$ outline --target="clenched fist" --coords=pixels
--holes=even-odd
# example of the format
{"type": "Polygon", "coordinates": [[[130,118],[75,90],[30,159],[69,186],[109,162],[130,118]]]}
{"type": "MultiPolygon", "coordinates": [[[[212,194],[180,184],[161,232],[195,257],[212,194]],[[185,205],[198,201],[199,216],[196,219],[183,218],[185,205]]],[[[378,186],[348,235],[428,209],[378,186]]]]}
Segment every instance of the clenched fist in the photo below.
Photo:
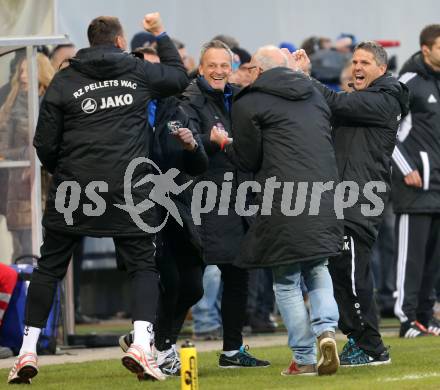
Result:
{"type": "Polygon", "coordinates": [[[143,21],[143,26],[145,30],[151,33],[156,36],[161,34],[161,33],[165,31],[160,15],[158,12],[154,12],[156,13],[150,13],[145,15],[143,21]]]}
{"type": "Polygon", "coordinates": [[[179,128],[173,135],[179,140],[185,150],[193,151],[197,147],[197,143],[194,138],[192,132],[187,128],[179,128]]]}

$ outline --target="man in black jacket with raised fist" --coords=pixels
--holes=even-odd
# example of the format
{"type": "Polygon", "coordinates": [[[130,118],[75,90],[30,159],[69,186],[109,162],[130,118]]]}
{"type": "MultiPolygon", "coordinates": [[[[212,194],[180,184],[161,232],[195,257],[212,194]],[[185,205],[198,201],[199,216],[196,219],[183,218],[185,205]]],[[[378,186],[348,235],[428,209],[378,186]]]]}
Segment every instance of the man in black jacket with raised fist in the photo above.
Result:
{"type": "Polygon", "coordinates": [[[440,24],[425,26],[420,35],[420,51],[412,56],[403,66],[400,81],[406,84],[410,91],[410,112],[403,120],[398,133],[398,142],[393,154],[393,204],[396,215],[396,238],[397,278],[395,312],[401,323],[400,337],[411,338],[432,334],[440,336],[440,322],[433,317],[433,308],[435,301],[433,290],[440,267],[440,24]]]}
{"type": "Polygon", "coordinates": [[[82,236],[113,237],[119,262],[124,263],[131,279],[132,311],[134,326],[134,342],[122,359],[124,366],[140,378],[165,379],[154,358],[150,346],[153,325],[155,321],[159,291],[157,271],[154,256],[154,234],[144,226],[154,227],[154,204],[149,198],[150,183],[138,184],[153,171],[147,164],[149,138],[147,128],[146,106],[151,99],[176,94],[185,88],[188,80],[177,50],[165,31],[158,13],[144,16],[144,28],[156,36],[161,64],[151,64],[126,53],[126,43],[122,26],[117,18],[104,16],[93,19],[88,28],[89,48],[80,50],[67,67],[56,74],[41,105],[34,143],[39,158],[43,165],[53,176],[43,219],[45,238],[41,250],[41,257],[30,284],[26,309],[25,330],[22,348],[8,378],[8,383],[29,383],[38,372],[35,347],[41,330],[45,325],[52,304],[57,282],[64,278],[72,253],[82,236]]]}
{"type": "MultiPolygon", "coordinates": [[[[359,188],[357,201],[344,212],[345,237],[341,255],[333,259],[329,266],[333,281],[340,314],[339,327],[349,339],[340,356],[342,365],[349,366],[377,365],[391,363],[390,355],[383,343],[379,330],[376,306],[374,298],[371,264],[371,249],[376,239],[383,212],[384,205],[390,195],[391,157],[395,144],[397,130],[401,117],[407,114],[408,107],[408,89],[387,73],[387,55],[382,46],[370,40],[357,44],[352,59],[352,72],[354,92],[350,93],[343,92],[337,93],[315,81],[315,85],[324,96],[332,112],[334,144],[340,179],[356,183],[359,188]]],[[[300,62],[305,58],[305,53],[298,53],[300,62]]],[[[351,191],[346,191],[344,198],[352,196],[351,191]]],[[[306,69],[307,61],[301,64],[301,69],[306,69]]]]}

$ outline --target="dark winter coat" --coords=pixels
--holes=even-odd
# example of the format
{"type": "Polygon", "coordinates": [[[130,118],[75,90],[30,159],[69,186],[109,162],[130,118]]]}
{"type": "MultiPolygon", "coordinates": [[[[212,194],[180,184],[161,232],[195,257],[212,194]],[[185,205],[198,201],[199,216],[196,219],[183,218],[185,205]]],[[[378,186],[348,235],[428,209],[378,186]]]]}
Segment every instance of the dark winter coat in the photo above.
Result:
{"type": "MultiPolygon", "coordinates": [[[[179,101],[175,96],[158,100],[157,107],[155,125],[152,131],[151,158],[158,165],[163,173],[172,168],[177,168],[180,172],[175,181],[179,186],[184,184],[205,172],[208,167],[208,159],[201,140],[194,125],[190,121],[187,115],[179,105],[179,101]],[[169,121],[179,121],[185,127],[191,129],[198,146],[194,151],[185,151],[179,141],[171,134],[167,125],[169,121]]],[[[170,194],[170,198],[176,205],[183,223],[183,228],[172,221],[173,226],[172,232],[176,231],[183,237],[169,237],[166,229],[160,232],[157,242],[157,251],[160,258],[162,251],[162,246],[169,244],[170,240],[187,243],[179,247],[179,256],[195,257],[192,261],[202,258],[202,244],[191,215],[192,186],[178,194],[170,194]],[[184,251],[189,253],[180,253],[184,251]]],[[[159,219],[163,220],[165,210],[160,206],[159,219]]]]}
{"type": "Polygon", "coordinates": [[[315,80],[314,83],[324,96],[332,112],[333,118],[333,132],[334,144],[340,179],[344,181],[353,181],[359,185],[359,198],[355,205],[344,210],[345,226],[356,232],[367,243],[372,245],[377,237],[379,226],[382,220],[382,214],[375,216],[364,216],[361,210],[363,204],[375,209],[376,205],[364,195],[365,184],[372,181],[379,181],[384,183],[385,191],[376,193],[384,205],[389,197],[391,177],[391,157],[396,141],[396,134],[400,119],[408,112],[408,88],[389,74],[385,74],[377,79],[366,89],[349,93],[332,91],[315,80]]]}
{"type": "MultiPolygon", "coordinates": [[[[128,212],[114,205],[126,205],[124,194],[124,175],[129,164],[135,158],[148,156],[149,137],[147,130],[146,105],[152,99],[175,94],[184,89],[187,83],[186,73],[178,53],[169,37],[164,36],[158,40],[158,52],[162,64],[153,64],[134,57],[113,46],[100,46],[80,50],[67,67],[56,74],[42,102],[34,142],[40,160],[45,168],[54,175],[49,193],[43,223],[45,227],[68,233],[95,236],[123,236],[142,235],[147,234],[137,226],[128,212]],[[63,214],[56,210],[55,197],[59,185],[65,181],[74,181],[80,184],[81,194],[79,205],[73,212],[73,223],[67,224],[63,214]],[[96,210],[96,203],[85,196],[84,188],[92,181],[103,181],[108,183],[108,192],[94,189],[104,199],[106,206],[104,214],[97,216],[86,216],[82,207],[89,203],[96,210]]],[[[131,190],[134,206],[147,198],[151,183],[147,183],[131,190]]],[[[143,163],[133,172],[132,187],[151,171],[151,167],[143,163]]],[[[139,215],[145,223],[152,224],[153,208],[139,215]]]]}
{"type": "Polygon", "coordinates": [[[402,68],[400,81],[406,84],[410,91],[410,111],[401,123],[398,133],[398,141],[393,156],[393,179],[392,194],[394,210],[398,213],[440,213],[440,72],[436,72],[430,67],[424,63],[422,55],[419,51],[409,59],[402,68]],[[416,188],[405,185],[404,176],[417,169],[419,171],[423,184],[423,188],[416,188]]]}
{"type": "Polygon", "coordinates": [[[257,193],[255,204],[259,206],[259,211],[244,240],[240,254],[237,258],[235,264],[241,267],[269,267],[329,257],[338,254],[342,240],[342,221],[337,220],[334,210],[334,189],[338,182],[338,175],[334,151],[332,146],[330,124],[330,111],[323,97],[314,87],[310,79],[302,74],[283,67],[278,67],[264,72],[257,80],[236,97],[233,108],[233,148],[239,161],[243,166],[255,173],[255,179],[263,189],[257,193]],[[311,190],[314,182],[333,182],[332,189],[322,193],[318,215],[309,215],[311,190]],[[274,177],[281,183],[280,189],[275,189],[270,213],[262,212],[265,185],[266,180],[274,177]],[[297,193],[299,182],[307,183],[307,197],[303,211],[298,213],[289,213],[298,207],[297,200],[301,198],[297,193]],[[293,183],[293,193],[288,194],[286,183],[293,183]]]}
{"type": "MultiPolygon", "coordinates": [[[[199,177],[198,181],[210,181],[216,186],[217,192],[216,202],[213,210],[205,214],[201,214],[201,224],[199,228],[204,250],[204,261],[208,264],[217,264],[232,263],[238,253],[241,242],[248,228],[248,220],[238,215],[235,210],[236,191],[240,183],[250,178],[249,174],[239,170],[225,152],[220,150],[218,145],[210,141],[210,132],[214,125],[221,124],[227,132],[231,133],[230,100],[226,103],[223,91],[213,90],[203,78],[198,78],[191,83],[183,95],[183,107],[188,114],[197,124],[198,130],[209,159],[209,166],[207,171],[199,177]],[[219,204],[221,189],[224,178],[226,172],[233,172],[232,187],[230,201],[225,207],[227,210],[226,215],[219,215],[219,204]]],[[[239,90],[228,84],[226,89],[229,94],[235,95],[239,90]]]]}

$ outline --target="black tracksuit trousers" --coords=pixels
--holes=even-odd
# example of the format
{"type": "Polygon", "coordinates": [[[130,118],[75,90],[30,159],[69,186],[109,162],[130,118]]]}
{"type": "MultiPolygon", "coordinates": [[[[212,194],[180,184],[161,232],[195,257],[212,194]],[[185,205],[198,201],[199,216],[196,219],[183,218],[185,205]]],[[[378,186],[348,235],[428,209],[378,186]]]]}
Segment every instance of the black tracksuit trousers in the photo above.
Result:
{"type": "Polygon", "coordinates": [[[189,309],[203,297],[203,274],[204,266],[196,251],[186,236],[183,228],[179,226],[175,220],[170,218],[162,231],[158,233],[158,243],[156,261],[160,276],[161,291],[157,322],[155,329],[155,346],[160,351],[168,350],[176,342],[189,309]]]}
{"type": "Polygon", "coordinates": [[[397,266],[397,281],[396,285],[397,297],[394,310],[401,323],[418,321],[426,327],[433,314],[433,308],[435,301],[434,289],[440,269],[440,214],[398,214],[396,220],[396,247],[395,254],[397,266]]]}
{"type": "MultiPolygon", "coordinates": [[[[43,243],[41,247],[41,257],[38,263],[38,267],[34,270],[28,292],[26,307],[25,324],[33,327],[44,328],[51,309],[58,282],[64,278],[73,253],[83,236],[70,235],[46,229],[43,243]]],[[[129,274],[131,285],[131,293],[132,315],[133,321],[140,320],[155,323],[159,290],[159,280],[154,258],[155,249],[153,235],[145,235],[137,237],[113,237],[115,245],[118,264],[124,264],[129,274]]]]}
{"type": "Polygon", "coordinates": [[[373,277],[371,267],[371,247],[354,232],[349,229],[345,228],[343,249],[341,255],[330,260],[329,269],[333,282],[335,298],[338,305],[340,316],[338,327],[345,335],[354,339],[359,347],[374,357],[381,354],[385,349],[379,330],[377,310],[374,295],[373,277]]]}

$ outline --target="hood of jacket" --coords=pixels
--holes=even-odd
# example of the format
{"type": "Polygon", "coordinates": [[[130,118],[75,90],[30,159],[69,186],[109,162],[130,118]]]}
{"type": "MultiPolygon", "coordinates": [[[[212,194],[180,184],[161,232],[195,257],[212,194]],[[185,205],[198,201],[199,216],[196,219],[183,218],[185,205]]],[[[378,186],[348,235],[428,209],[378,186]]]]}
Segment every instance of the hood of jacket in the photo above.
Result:
{"type": "Polygon", "coordinates": [[[405,73],[410,72],[416,73],[426,79],[433,77],[440,80],[440,72],[437,72],[424,62],[422,52],[418,51],[409,58],[404,64],[400,72],[400,76],[405,73]]]}
{"type": "Polygon", "coordinates": [[[238,96],[239,96],[247,92],[256,91],[262,92],[290,100],[304,100],[311,96],[313,92],[313,86],[310,79],[302,73],[294,71],[288,68],[282,67],[276,67],[262,73],[255,82],[241,91],[238,96]]]}
{"type": "Polygon", "coordinates": [[[382,76],[376,79],[366,90],[367,91],[379,92],[379,91],[388,93],[397,99],[400,105],[402,118],[408,114],[409,110],[409,90],[407,86],[399,81],[389,73],[387,73],[382,76]]]}
{"type": "Polygon", "coordinates": [[[70,65],[77,71],[95,79],[107,79],[117,77],[123,74],[134,70],[137,62],[132,55],[124,52],[120,49],[116,47],[107,45],[86,48],[79,50],[76,56],[70,60],[70,65]]]}

